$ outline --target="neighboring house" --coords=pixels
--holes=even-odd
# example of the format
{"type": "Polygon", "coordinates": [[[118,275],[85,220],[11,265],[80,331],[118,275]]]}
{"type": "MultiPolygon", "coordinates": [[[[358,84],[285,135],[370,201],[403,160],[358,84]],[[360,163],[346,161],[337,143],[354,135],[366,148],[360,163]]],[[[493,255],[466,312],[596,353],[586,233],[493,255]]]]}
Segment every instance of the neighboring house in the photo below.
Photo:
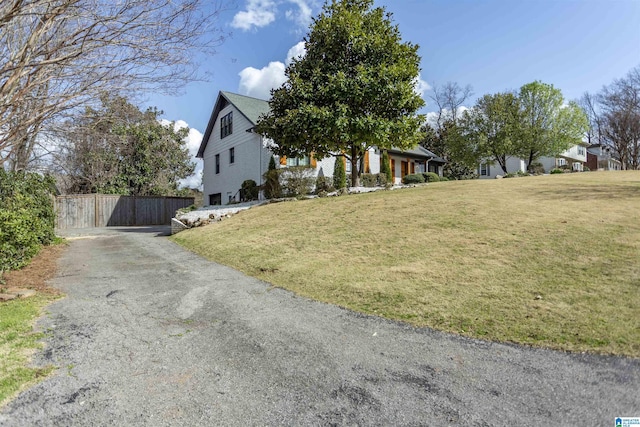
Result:
{"type": "MultiPolygon", "coordinates": [[[[583,171],[587,158],[587,143],[582,143],[574,145],[557,156],[553,157],[542,157],[536,160],[536,162],[542,164],[545,171],[547,173],[556,168],[568,169],[574,171],[583,171]]],[[[498,175],[504,175],[505,173],[497,162],[493,161],[489,161],[480,164],[478,168],[478,175],[480,179],[494,178],[498,175]]],[[[506,161],[507,173],[526,172],[526,160],[516,157],[508,157],[506,161]]]]}
{"type": "Polygon", "coordinates": [[[612,148],[601,144],[593,144],[587,148],[587,157],[586,166],[588,166],[591,171],[596,171],[621,170],[621,162],[613,157],[613,152],[612,148]]]}
{"type": "MultiPolygon", "coordinates": [[[[241,200],[240,189],[244,180],[254,180],[259,186],[264,183],[263,175],[267,171],[270,158],[274,157],[279,167],[303,166],[311,166],[314,176],[320,174],[327,177],[333,177],[335,161],[333,156],[318,160],[310,156],[299,158],[276,157],[269,148],[274,143],[253,131],[259,117],[269,111],[269,105],[267,101],[237,94],[221,91],[218,96],[196,157],[203,159],[203,188],[205,205],[218,205],[241,200]]],[[[445,161],[422,147],[404,151],[394,149],[388,150],[395,183],[400,183],[405,174],[431,171],[442,175],[442,167],[445,161]]],[[[374,146],[366,152],[359,166],[360,172],[376,174],[380,172],[381,154],[374,146]]],[[[351,162],[345,162],[348,178],[351,171],[351,162]]]]}

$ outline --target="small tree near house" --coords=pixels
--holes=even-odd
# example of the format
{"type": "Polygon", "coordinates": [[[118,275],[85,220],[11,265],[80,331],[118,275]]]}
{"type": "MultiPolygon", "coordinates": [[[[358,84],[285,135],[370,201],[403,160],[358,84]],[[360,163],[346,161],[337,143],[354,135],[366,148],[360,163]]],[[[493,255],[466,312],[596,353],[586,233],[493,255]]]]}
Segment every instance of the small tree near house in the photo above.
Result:
{"type": "Polygon", "coordinates": [[[276,166],[275,160],[272,155],[269,163],[267,172],[265,172],[264,176],[265,182],[263,187],[264,193],[265,198],[269,199],[281,197],[282,193],[281,186],[279,180],[279,172],[276,166]]]}
{"type": "Polygon", "coordinates": [[[341,155],[335,158],[333,181],[333,186],[337,189],[341,189],[346,187],[346,173],[344,165],[344,159],[341,155]]]}

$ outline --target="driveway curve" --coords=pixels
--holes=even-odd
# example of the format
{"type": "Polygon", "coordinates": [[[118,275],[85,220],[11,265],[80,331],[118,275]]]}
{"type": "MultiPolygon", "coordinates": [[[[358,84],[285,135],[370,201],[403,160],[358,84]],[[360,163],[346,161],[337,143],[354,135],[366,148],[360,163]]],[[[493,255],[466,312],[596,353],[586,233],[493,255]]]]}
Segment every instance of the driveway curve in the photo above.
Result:
{"type": "Polygon", "coordinates": [[[55,374],[21,394],[0,412],[0,426],[69,426],[146,425],[150,426],[269,425],[456,425],[467,426],[614,425],[615,416],[640,416],[640,360],[566,353],[472,340],[367,316],[300,297],[201,258],[172,243],[165,236],[165,227],[95,229],[77,233],[62,259],[54,284],[68,295],[50,307],[38,326],[47,333],[45,349],[36,356],[35,363],[59,366],[55,374]]]}

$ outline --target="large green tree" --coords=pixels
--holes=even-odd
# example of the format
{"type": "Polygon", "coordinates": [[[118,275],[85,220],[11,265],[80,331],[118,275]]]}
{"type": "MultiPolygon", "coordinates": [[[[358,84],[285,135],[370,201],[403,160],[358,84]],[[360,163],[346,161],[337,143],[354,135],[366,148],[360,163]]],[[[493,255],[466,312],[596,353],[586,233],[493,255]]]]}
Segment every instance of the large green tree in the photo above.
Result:
{"type": "Polygon", "coordinates": [[[69,130],[63,134],[66,144],[65,155],[61,162],[69,180],[68,191],[76,193],[102,193],[140,195],[179,195],[178,180],[187,178],[194,170],[184,139],[188,134],[188,128],[175,129],[173,123],[160,123],[159,118],[161,112],[154,108],[150,108],[143,112],[123,98],[103,96],[101,109],[89,108],[70,123],[69,130]]]}
{"type": "Polygon", "coordinates": [[[504,173],[508,173],[506,163],[507,157],[512,155],[518,150],[520,118],[520,106],[518,98],[514,93],[506,92],[492,95],[488,94],[479,99],[472,108],[464,113],[459,123],[464,143],[456,147],[460,153],[460,157],[465,158],[472,164],[477,164],[483,159],[490,158],[498,162],[504,173]]]}
{"type": "Polygon", "coordinates": [[[402,40],[398,27],[392,23],[391,14],[381,7],[373,8],[373,0],[334,0],[325,4],[319,16],[315,19],[305,40],[306,56],[294,60],[286,69],[287,82],[271,93],[270,112],[258,121],[257,131],[274,140],[277,146],[273,149],[278,155],[303,156],[313,152],[315,156],[344,155],[352,164],[351,185],[358,185],[358,165],[368,147],[376,146],[382,149],[396,147],[407,149],[415,146],[420,140],[419,128],[424,118],[416,113],[425,103],[415,90],[419,71],[418,46],[402,40]]]}
{"type": "Polygon", "coordinates": [[[561,91],[550,84],[535,81],[521,87],[519,94],[520,111],[521,117],[519,128],[519,146],[515,154],[525,159],[528,168],[537,159],[542,156],[555,156],[571,146],[580,142],[588,129],[588,120],[583,110],[574,102],[565,103],[561,91]]]}

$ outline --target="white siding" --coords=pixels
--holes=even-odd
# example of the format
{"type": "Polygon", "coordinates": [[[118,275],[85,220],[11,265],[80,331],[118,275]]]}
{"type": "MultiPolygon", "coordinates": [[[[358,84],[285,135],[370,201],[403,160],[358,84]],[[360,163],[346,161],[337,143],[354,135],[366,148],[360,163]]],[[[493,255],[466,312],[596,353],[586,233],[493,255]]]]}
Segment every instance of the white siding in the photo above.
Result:
{"type": "MultiPolygon", "coordinates": [[[[526,172],[526,164],[524,160],[516,157],[507,157],[506,162],[507,173],[516,173],[519,171],[526,172]]],[[[498,175],[504,176],[505,174],[501,166],[496,162],[490,160],[486,162],[489,166],[489,170],[487,175],[480,175],[481,167],[478,168],[478,175],[480,179],[494,179],[498,175]]]]}
{"type": "Polygon", "coordinates": [[[268,167],[270,152],[262,146],[262,139],[259,135],[246,131],[254,125],[248,120],[232,105],[228,105],[220,112],[203,155],[203,177],[204,205],[209,204],[209,196],[220,192],[222,204],[228,204],[230,196],[238,200],[239,196],[238,190],[244,180],[253,179],[259,186],[262,182],[262,176],[268,167]],[[233,133],[220,140],[220,119],[233,110],[233,133]],[[215,155],[220,154],[220,173],[215,173],[215,155]],[[235,150],[235,163],[230,164],[230,148],[235,150]]]}

